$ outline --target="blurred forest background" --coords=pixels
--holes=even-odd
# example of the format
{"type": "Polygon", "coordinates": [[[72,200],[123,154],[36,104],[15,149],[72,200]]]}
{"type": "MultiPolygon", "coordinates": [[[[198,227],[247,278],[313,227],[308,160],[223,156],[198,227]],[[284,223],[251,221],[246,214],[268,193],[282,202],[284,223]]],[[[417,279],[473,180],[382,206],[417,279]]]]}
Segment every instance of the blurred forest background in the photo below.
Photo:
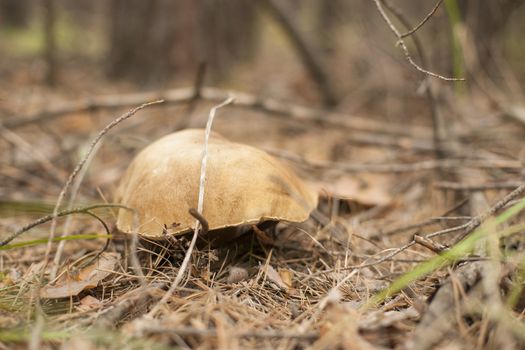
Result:
{"type": "MultiPolygon", "coordinates": [[[[315,105],[344,108],[350,112],[367,111],[403,118],[407,107],[418,105],[417,87],[425,77],[410,67],[395,44],[395,39],[378,13],[373,1],[313,0],[298,1],[197,0],[113,0],[109,1],[51,0],[0,0],[0,73],[2,101],[11,101],[15,89],[26,107],[39,103],[21,92],[36,96],[33,90],[51,86],[64,98],[74,98],[84,95],[155,89],[192,85],[200,62],[207,63],[206,84],[235,88],[269,96],[276,96],[315,105]]],[[[446,76],[485,76],[512,95],[517,96],[525,81],[525,47],[523,40],[525,9],[521,0],[448,0],[417,33],[425,58],[419,57],[412,42],[408,39],[412,56],[425,68],[446,76]]],[[[397,8],[408,23],[414,27],[435,5],[433,1],[390,0],[389,4],[397,8]]],[[[9,115],[17,112],[17,106],[3,103],[2,113],[9,115]]]]}
{"type": "MultiPolygon", "coordinates": [[[[415,33],[404,38],[411,56],[418,65],[441,76],[467,78],[465,82],[444,81],[422,73],[409,63],[373,1],[271,0],[250,1],[246,0],[92,0],[0,0],[0,119],[6,128],[13,128],[60,167],[71,168],[78,155],[78,135],[87,142],[90,133],[100,129],[114,114],[84,108],[75,113],[71,110],[54,123],[45,114],[63,102],[81,100],[88,104],[94,97],[204,85],[250,93],[262,98],[275,98],[315,109],[333,111],[395,125],[434,127],[434,140],[445,144],[456,121],[483,128],[495,121],[481,122],[479,115],[509,114],[521,122],[525,119],[521,104],[525,79],[525,45],[523,41],[525,10],[522,0],[454,0],[436,1],[390,0],[381,2],[397,29],[403,33],[423,22],[415,33]]],[[[150,112],[156,117],[139,127],[143,140],[126,148],[131,152],[166,132],[160,125],[168,125],[169,130],[203,126],[208,105],[200,103],[193,118],[187,118],[188,110],[170,104],[150,112]]],[[[254,119],[255,123],[245,123],[230,111],[229,116],[239,123],[217,128],[236,140],[287,148],[281,141],[275,142],[263,130],[276,130],[264,115],[254,119]]],[[[320,151],[313,147],[292,147],[301,155],[316,159],[348,160],[353,148],[330,144],[320,151]]],[[[13,198],[12,187],[6,182],[0,193],[13,198]]],[[[6,146],[20,148],[18,143],[6,139],[6,146]]],[[[380,159],[392,159],[384,149],[380,159]]],[[[318,134],[324,141],[334,137],[318,134]]],[[[18,178],[14,171],[8,181],[18,178]]],[[[245,110],[243,115],[253,115],[252,111],[245,110]]],[[[379,140],[384,146],[392,143],[379,140]]],[[[12,152],[11,158],[21,156],[12,152]]]]}
{"type": "MultiPolygon", "coordinates": [[[[525,0],[11,0],[0,0],[0,232],[6,244],[24,232],[22,245],[4,245],[0,258],[0,301],[14,321],[8,324],[0,313],[0,342],[13,340],[15,327],[21,330],[19,341],[28,340],[35,300],[26,280],[47,272],[40,261],[54,255],[53,267],[68,275],[72,264],[101,250],[125,252],[119,241],[103,248],[104,240],[75,239],[55,249],[45,225],[22,227],[31,218],[50,213],[75,164],[85,164],[67,195],[67,207],[113,201],[113,194],[132,156],[158,137],[185,127],[204,127],[211,106],[223,101],[231,90],[238,101],[221,111],[212,128],[228,138],[259,147],[291,163],[301,176],[319,188],[325,222],[312,222],[309,235],[291,225],[282,229],[269,250],[262,242],[257,252],[233,257],[216,271],[209,267],[216,257],[204,249],[188,277],[188,287],[169,306],[188,317],[168,319],[170,333],[182,325],[188,332],[180,337],[195,347],[210,337],[210,348],[216,348],[217,333],[241,348],[304,348],[319,340],[329,348],[346,348],[362,335],[380,348],[406,348],[406,340],[413,336],[415,349],[425,349],[445,339],[460,348],[523,349],[523,303],[505,304],[499,290],[490,294],[495,299],[479,298],[481,305],[497,308],[478,312],[462,308],[458,317],[455,303],[429,313],[421,305],[435,306],[434,294],[457,266],[433,271],[376,308],[397,318],[387,324],[367,309],[358,323],[346,315],[397,278],[459,243],[483,221],[523,194],[525,154],[523,131],[525,124],[525,0]],[[228,282],[227,268],[238,263],[251,267],[272,266],[285,271],[295,294],[271,286],[262,267],[240,284],[228,282]],[[146,108],[108,133],[100,144],[90,150],[91,140],[123,111],[164,96],[165,103],[146,108]],[[506,312],[521,325],[505,328],[499,317],[506,312]],[[346,305],[328,302],[336,285],[346,305]],[[435,239],[436,244],[416,242],[417,235],[435,239]],[[520,193],[497,202],[517,186],[520,193]],[[229,337],[243,328],[249,333],[229,337]],[[436,322],[435,314],[449,318],[436,322]],[[436,324],[448,329],[437,333],[436,324]]],[[[51,328],[64,329],[81,317],[94,325],[100,308],[116,306],[145,281],[126,261],[111,278],[95,283],[96,288],[67,298],[50,298],[42,303],[51,328]],[[82,310],[82,299],[93,296],[98,304],[82,310]]],[[[503,250],[493,257],[501,271],[516,271],[516,296],[523,295],[523,228],[518,241],[497,245],[503,250]]],[[[180,244],[169,259],[159,259],[147,266],[147,281],[171,285],[186,246],[180,244]]],[[[164,290],[156,291],[106,323],[120,327],[142,314],[164,290]]],[[[56,227],[63,235],[102,232],[92,217],[68,219],[56,227]]],[[[503,280],[498,273],[486,274],[484,286],[498,286],[503,280]]],[[[478,298],[477,290],[464,282],[466,298],[478,298]]],[[[109,231],[116,218],[107,210],[104,227],[109,231]]],[[[37,325],[31,337],[36,343],[43,328],[37,325]]],[[[110,335],[107,348],[121,348],[110,335]]],[[[143,342],[143,331],[128,331],[143,342]]],[[[480,268],[484,260],[464,266],[480,268]]],[[[99,329],[111,332],[105,324],[99,329]]]]}

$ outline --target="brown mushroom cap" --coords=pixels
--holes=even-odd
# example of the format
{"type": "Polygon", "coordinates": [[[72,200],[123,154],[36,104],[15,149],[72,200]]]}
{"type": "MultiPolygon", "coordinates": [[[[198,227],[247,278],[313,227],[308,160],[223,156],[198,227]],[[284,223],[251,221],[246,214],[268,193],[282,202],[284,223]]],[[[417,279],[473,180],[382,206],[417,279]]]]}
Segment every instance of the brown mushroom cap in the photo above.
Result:
{"type": "MultiPolygon", "coordinates": [[[[317,203],[317,194],[294,174],[290,169],[266,153],[253,147],[231,142],[216,133],[212,133],[209,139],[203,211],[203,215],[208,222],[210,230],[270,220],[281,220],[293,222],[305,221],[317,203]]],[[[138,230],[139,234],[150,237],[162,237],[166,231],[170,234],[181,234],[193,230],[196,220],[187,212],[191,208],[197,208],[201,162],[204,148],[204,129],[189,129],[165,136],[142,150],[131,163],[118,189],[116,198],[121,204],[134,209],[137,215],[134,223],[134,213],[121,208],[118,213],[117,227],[120,231],[130,233],[138,230]]]]}

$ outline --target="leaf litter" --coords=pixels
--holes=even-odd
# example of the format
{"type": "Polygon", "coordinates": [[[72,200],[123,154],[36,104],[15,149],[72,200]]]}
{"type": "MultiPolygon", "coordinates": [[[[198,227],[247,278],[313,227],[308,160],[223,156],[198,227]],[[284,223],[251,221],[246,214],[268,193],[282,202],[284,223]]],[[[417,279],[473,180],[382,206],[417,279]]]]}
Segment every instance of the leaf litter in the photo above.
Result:
{"type": "Polygon", "coordinates": [[[76,296],[83,291],[97,287],[101,281],[111,275],[120,260],[120,254],[116,253],[108,253],[104,252],[98,257],[96,261],[76,272],[65,271],[61,277],[52,285],[47,285],[42,288],[40,292],[40,297],[46,299],[55,299],[76,296]]]}
{"type": "MultiPolygon", "coordinates": [[[[378,305],[363,310],[366,301],[397,278],[436,254],[427,248],[416,244],[400,250],[417,234],[422,235],[454,227],[473,215],[459,205],[470,194],[443,191],[433,187],[440,179],[434,170],[420,170],[398,174],[337,174],[342,180],[338,182],[324,169],[305,167],[298,168],[308,180],[335,185],[338,193],[350,198],[346,210],[318,207],[321,220],[312,219],[303,224],[282,224],[262,230],[265,235],[247,233],[228,245],[220,247],[199,246],[193,253],[187,277],[153,319],[142,319],[163,296],[178,272],[189,242],[187,237],[157,241],[139,240],[133,253],[130,237],[116,237],[98,261],[76,272],[69,264],[102,248],[102,242],[68,241],[63,255],[68,258],[60,266],[62,274],[55,284],[42,287],[42,308],[48,319],[46,327],[52,330],[74,329],[99,336],[108,333],[113,340],[121,336],[128,340],[194,348],[336,348],[403,348],[415,330],[433,296],[450,274],[449,270],[442,269],[420,279],[378,305]],[[131,255],[136,255],[143,273],[142,278],[131,262],[131,255]]],[[[31,296],[42,270],[43,247],[25,247],[1,252],[2,279],[8,282],[0,288],[0,306],[7,311],[2,313],[5,326],[12,332],[31,323],[25,318],[13,315],[28,315],[36,303],[31,296]],[[9,275],[12,267],[19,272],[15,275],[9,275]]],[[[444,330],[448,336],[440,339],[444,344],[457,344],[463,339],[479,340],[477,332],[494,325],[491,320],[475,310],[468,315],[470,324],[444,330]]],[[[521,142],[518,138],[475,144],[463,136],[463,152],[482,148],[498,150],[501,158],[513,159],[512,153],[504,153],[504,146],[517,149],[521,142]]],[[[471,174],[470,179],[488,181],[516,181],[516,170],[512,168],[481,169],[486,176],[482,178],[469,171],[450,168],[450,172],[471,174]]],[[[430,158],[406,145],[405,149],[389,150],[389,162],[421,162],[430,158]]],[[[119,149],[112,149],[110,153],[100,153],[101,164],[113,164],[115,158],[121,159],[120,170],[124,168],[131,155],[119,149]]],[[[217,129],[226,135],[241,116],[233,111],[229,120],[217,122],[217,129]]],[[[75,230],[92,233],[98,223],[80,217],[75,230]]],[[[106,195],[115,189],[109,185],[97,183],[99,176],[87,179],[86,188],[102,188],[106,195]]],[[[509,256],[516,254],[523,245],[521,234],[507,243],[509,256]]],[[[319,143],[345,139],[339,131],[324,131],[319,143]]],[[[496,189],[484,192],[487,202],[493,203],[505,194],[506,190],[496,189]]],[[[370,163],[365,151],[360,157],[359,146],[354,146],[352,163],[370,163]]],[[[286,136],[289,151],[302,155],[304,145],[293,143],[293,137],[286,136]]],[[[452,232],[433,238],[441,244],[453,244],[456,235],[452,232]]],[[[459,299],[463,294],[475,297],[484,293],[461,290],[461,283],[454,283],[459,299]]],[[[258,129],[242,135],[245,140],[262,138],[258,129]]],[[[318,139],[316,129],[307,132],[309,141],[318,139]]],[[[95,348],[98,340],[88,337],[86,347],[95,348]]],[[[490,161],[494,155],[478,152],[477,157],[490,161]]],[[[118,172],[115,164],[108,172],[118,172]]],[[[521,215],[507,225],[523,219],[521,215]]],[[[2,225],[12,224],[7,217],[2,225]]],[[[264,119],[260,119],[260,127],[264,127],[264,119]]],[[[263,142],[271,143],[269,135],[263,142]]],[[[273,120],[272,127],[279,131],[273,120]]]]}

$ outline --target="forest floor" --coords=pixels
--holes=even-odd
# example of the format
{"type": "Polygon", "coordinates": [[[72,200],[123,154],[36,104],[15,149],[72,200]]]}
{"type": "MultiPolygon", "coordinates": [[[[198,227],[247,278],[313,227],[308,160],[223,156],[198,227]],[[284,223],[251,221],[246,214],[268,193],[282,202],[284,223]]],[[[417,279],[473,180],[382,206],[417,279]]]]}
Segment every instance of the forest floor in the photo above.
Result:
{"type": "MultiPolygon", "coordinates": [[[[106,242],[104,226],[91,215],[66,215],[57,219],[56,238],[65,233],[74,239],[66,241],[59,263],[54,262],[59,242],[50,244],[48,264],[44,264],[51,222],[36,226],[0,249],[0,348],[23,348],[41,343],[43,348],[86,349],[154,348],[289,349],[308,348],[317,349],[432,349],[517,348],[525,344],[523,318],[523,214],[512,212],[522,209],[521,192],[507,196],[522,183],[524,154],[523,121],[507,110],[471,104],[470,95],[456,100],[449,91],[435,90],[444,124],[437,150],[431,123],[417,107],[401,122],[383,117],[366,108],[355,115],[296,108],[289,101],[277,106],[271,101],[244,103],[247,96],[233,93],[236,102],[218,112],[213,130],[232,140],[260,147],[294,168],[298,174],[320,190],[320,203],[315,217],[303,224],[279,223],[273,236],[251,233],[217,248],[201,247],[195,250],[181,287],[153,314],[148,314],[164,296],[178,272],[191,236],[165,242],[134,241],[131,237],[115,236],[100,256],[106,242]]],[[[52,213],[61,189],[99,131],[124,112],[141,103],[127,103],[125,94],[106,100],[96,99],[112,89],[72,84],[63,90],[31,89],[26,77],[17,75],[19,89],[15,93],[3,83],[0,180],[0,239],[4,239],[25,225],[52,213]],[[25,123],[15,122],[40,116],[25,123]],[[107,108],[113,102],[120,108],[107,108]]],[[[113,202],[116,187],[132,157],[143,147],[163,135],[183,127],[204,127],[210,108],[229,93],[225,90],[203,90],[201,100],[166,100],[163,105],[147,107],[106,134],[68,192],[60,210],[113,202]]],[[[116,211],[108,207],[92,210],[113,233],[116,211]]]]}

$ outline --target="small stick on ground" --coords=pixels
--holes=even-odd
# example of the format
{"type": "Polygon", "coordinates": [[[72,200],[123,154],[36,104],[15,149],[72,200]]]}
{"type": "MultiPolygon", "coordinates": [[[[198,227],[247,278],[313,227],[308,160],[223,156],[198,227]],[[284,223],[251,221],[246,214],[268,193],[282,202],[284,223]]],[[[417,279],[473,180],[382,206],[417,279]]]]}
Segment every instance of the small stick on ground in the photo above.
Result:
{"type": "Polygon", "coordinates": [[[414,240],[416,243],[421,245],[429,249],[438,254],[443,253],[441,252],[445,251],[449,249],[445,246],[436,242],[435,242],[428,238],[417,235],[414,235],[414,240]]]}
{"type": "Polygon", "coordinates": [[[446,221],[462,221],[470,220],[471,217],[466,216],[464,217],[437,217],[426,220],[418,223],[406,225],[400,227],[396,227],[387,231],[379,231],[371,235],[371,237],[391,236],[411,230],[420,229],[424,227],[437,224],[446,221]]]}
{"type": "MultiPolygon", "coordinates": [[[[268,338],[285,339],[297,339],[313,341],[320,337],[317,332],[307,332],[303,333],[295,332],[267,331],[258,330],[256,331],[248,331],[231,333],[230,336],[238,338],[249,338],[264,339],[268,338]]],[[[140,329],[141,332],[153,334],[176,334],[182,336],[190,336],[213,337],[217,336],[217,329],[200,329],[189,327],[176,327],[178,328],[168,327],[157,324],[151,324],[146,326],[142,326],[140,329]]]]}
{"type": "Polygon", "coordinates": [[[509,182],[491,183],[476,185],[469,185],[460,183],[452,182],[447,182],[443,181],[435,184],[434,187],[441,190],[466,191],[482,191],[493,190],[510,189],[514,189],[518,187],[522,182],[509,182]]]}
{"type": "Polygon", "coordinates": [[[418,162],[408,163],[376,163],[364,164],[352,163],[352,164],[336,162],[323,161],[311,161],[290,152],[266,149],[266,151],[271,154],[309,168],[324,170],[339,170],[344,172],[357,173],[398,173],[427,171],[437,169],[475,168],[488,169],[521,169],[522,165],[519,161],[505,160],[476,160],[454,159],[430,160],[423,160],[418,162]]]}

